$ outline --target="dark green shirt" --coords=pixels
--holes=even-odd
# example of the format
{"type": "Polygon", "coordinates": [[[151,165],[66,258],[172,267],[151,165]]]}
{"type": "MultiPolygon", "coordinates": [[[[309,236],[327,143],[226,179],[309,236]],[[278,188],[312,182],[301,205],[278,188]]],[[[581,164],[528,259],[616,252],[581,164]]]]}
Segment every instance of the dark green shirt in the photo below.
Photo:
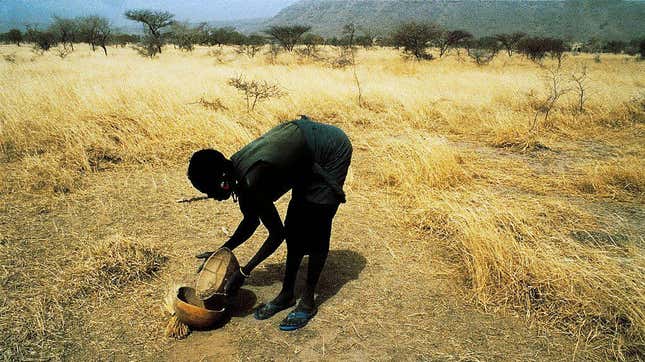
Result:
{"type": "Polygon", "coordinates": [[[337,204],[345,201],[345,195],[342,189],[351,160],[352,150],[351,143],[345,133],[337,127],[313,121],[305,116],[298,120],[289,122],[278,125],[231,156],[238,177],[243,178],[252,167],[259,162],[265,162],[271,165],[282,175],[279,187],[278,197],[286,193],[289,189],[293,189],[293,197],[319,204],[337,204]]]}

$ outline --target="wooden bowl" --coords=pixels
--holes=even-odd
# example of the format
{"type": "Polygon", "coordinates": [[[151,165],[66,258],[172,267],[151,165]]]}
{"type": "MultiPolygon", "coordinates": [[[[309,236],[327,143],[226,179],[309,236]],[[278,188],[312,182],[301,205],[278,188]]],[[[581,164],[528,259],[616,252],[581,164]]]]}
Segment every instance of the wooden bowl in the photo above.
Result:
{"type": "Polygon", "coordinates": [[[217,295],[224,295],[224,288],[229,277],[240,268],[239,264],[234,254],[228,248],[221,248],[212,254],[205,263],[201,271],[198,276],[195,286],[196,292],[198,297],[203,300],[207,300],[217,295]]]}
{"type": "Polygon", "coordinates": [[[224,317],[226,310],[226,296],[217,295],[207,300],[203,300],[198,297],[194,288],[185,286],[179,288],[174,303],[174,309],[178,319],[193,329],[198,330],[204,330],[211,329],[217,325],[224,317]]]}

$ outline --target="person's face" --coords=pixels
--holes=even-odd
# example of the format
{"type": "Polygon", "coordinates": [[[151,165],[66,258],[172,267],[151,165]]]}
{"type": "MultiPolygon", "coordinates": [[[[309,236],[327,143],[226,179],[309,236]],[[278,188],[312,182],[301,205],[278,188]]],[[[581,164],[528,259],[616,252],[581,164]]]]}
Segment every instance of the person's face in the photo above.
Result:
{"type": "Polygon", "coordinates": [[[230,185],[226,180],[219,180],[215,181],[213,185],[205,192],[209,198],[213,198],[220,201],[227,200],[230,196],[232,191],[230,185]]]}

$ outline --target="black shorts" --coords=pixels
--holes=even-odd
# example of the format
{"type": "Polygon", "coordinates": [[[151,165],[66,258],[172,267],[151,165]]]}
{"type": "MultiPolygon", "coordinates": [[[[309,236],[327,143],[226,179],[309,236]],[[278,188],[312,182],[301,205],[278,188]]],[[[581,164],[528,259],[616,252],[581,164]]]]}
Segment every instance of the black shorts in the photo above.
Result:
{"type": "Polygon", "coordinates": [[[327,253],[329,249],[329,243],[331,234],[332,222],[338,208],[339,204],[327,205],[313,203],[300,199],[292,199],[289,204],[285,220],[286,240],[288,251],[307,255],[322,253],[327,253]]]}

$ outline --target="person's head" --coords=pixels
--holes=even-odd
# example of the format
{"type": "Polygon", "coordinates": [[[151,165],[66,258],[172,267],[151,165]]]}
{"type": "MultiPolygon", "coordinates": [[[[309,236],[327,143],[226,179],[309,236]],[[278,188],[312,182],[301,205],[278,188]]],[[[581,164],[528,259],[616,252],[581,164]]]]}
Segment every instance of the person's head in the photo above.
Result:
{"type": "Polygon", "coordinates": [[[187,175],[192,184],[196,189],[212,198],[219,200],[224,200],[229,198],[232,192],[233,175],[232,174],[233,167],[231,161],[227,159],[219,152],[213,149],[203,149],[194,153],[190,159],[188,168],[187,175]]]}

